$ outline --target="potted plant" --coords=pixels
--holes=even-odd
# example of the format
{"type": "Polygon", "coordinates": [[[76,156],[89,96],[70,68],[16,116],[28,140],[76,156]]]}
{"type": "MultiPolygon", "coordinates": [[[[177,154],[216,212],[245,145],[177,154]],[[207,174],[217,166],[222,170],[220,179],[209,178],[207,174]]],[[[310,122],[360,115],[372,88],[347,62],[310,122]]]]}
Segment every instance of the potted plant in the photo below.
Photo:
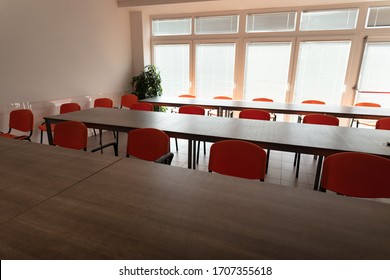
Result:
{"type": "Polygon", "coordinates": [[[132,86],[134,90],[134,94],[137,95],[139,100],[163,95],[162,94],[161,79],[159,71],[155,65],[147,65],[144,69],[139,75],[133,77],[131,82],[131,86],[132,86]]]}

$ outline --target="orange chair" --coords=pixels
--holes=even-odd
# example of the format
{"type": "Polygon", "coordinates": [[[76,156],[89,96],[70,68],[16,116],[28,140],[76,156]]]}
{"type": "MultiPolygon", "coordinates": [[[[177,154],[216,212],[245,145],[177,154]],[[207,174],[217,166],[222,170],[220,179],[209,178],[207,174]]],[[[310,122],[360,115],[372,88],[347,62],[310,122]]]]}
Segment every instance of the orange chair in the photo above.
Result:
{"type": "Polygon", "coordinates": [[[132,104],[130,107],[131,110],[135,110],[148,111],[154,111],[154,105],[150,103],[144,102],[137,102],[139,103],[132,104]]]}
{"type": "MultiPolygon", "coordinates": [[[[270,121],[271,117],[271,114],[268,112],[263,110],[255,109],[244,109],[246,110],[242,110],[239,114],[239,118],[250,119],[262,120],[266,121],[270,121]]],[[[266,165],[266,174],[268,170],[269,159],[270,155],[270,151],[268,148],[267,152],[266,165]]]]}
{"type": "Polygon", "coordinates": [[[181,94],[183,95],[179,95],[178,97],[183,98],[196,98],[196,96],[189,94],[181,94]]]}
{"type": "MultiPolygon", "coordinates": [[[[339,120],[337,117],[329,115],[321,114],[310,114],[305,116],[304,115],[303,122],[305,124],[328,125],[333,126],[339,126],[339,120]]],[[[299,172],[300,160],[301,154],[296,152],[294,160],[294,166],[296,166],[296,178],[298,178],[299,172]]]]}
{"type": "Polygon", "coordinates": [[[149,161],[153,161],[159,163],[170,165],[174,156],[173,153],[170,153],[170,143],[169,136],[164,132],[160,130],[152,128],[142,128],[138,129],[135,129],[128,132],[127,152],[126,156],[129,157],[129,155],[137,158],[149,161]]]}
{"type": "Polygon", "coordinates": [[[331,155],[324,160],[321,183],[321,187],[344,195],[357,197],[372,198],[390,198],[390,160],[374,155],[355,152],[344,152],[331,155]]]}
{"type": "Polygon", "coordinates": [[[213,144],[210,149],[209,167],[208,165],[209,172],[215,172],[226,175],[250,179],[259,179],[263,181],[265,177],[266,159],[266,152],[258,146],[249,142],[238,140],[224,140],[213,144]]]}
{"type": "Polygon", "coordinates": [[[376,129],[390,130],[390,118],[381,118],[383,119],[379,119],[376,123],[376,129]]]}
{"type": "MultiPolygon", "coordinates": [[[[304,100],[300,103],[305,104],[311,104],[324,105],[327,104],[323,101],[319,100],[304,100]]],[[[303,116],[299,115],[298,118],[298,123],[301,123],[303,118],[303,116]]]]}
{"type": "Polygon", "coordinates": [[[74,121],[67,121],[56,124],[54,128],[54,141],[53,139],[54,144],[61,147],[79,150],[83,149],[85,152],[87,149],[88,133],[88,129],[82,122],[74,121]]]}
{"type": "Polygon", "coordinates": [[[0,137],[15,139],[23,140],[27,140],[31,142],[31,138],[33,131],[33,124],[34,120],[32,111],[28,109],[18,109],[10,112],[9,123],[9,129],[7,133],[0,132],[0,137]],[[16,130],[24,133],[29,132],[29,134],[27,135],[16,135],[12,133],[11,134],[12,130],[16,130]]]}
{"type": "MultiPolygon", "coordinates": [[[[60,114],[62,114],[77,111],[81,110],[81,108],[79,104],[77,103],[65,103],[60,106],[60,114]]],[[[42,145],[43,141],[43,132],[46,132],[47,130],[45,122],[42,123],[42,124],[38,126],[38,128],[40,131],[40,142],[42,145]]],[[[55,124],[51,124],[51,131],[54,131],[55,124]]]]}
{"type": "MultiPolygon", "coordinates": [[[[352,127],[354,122],[356,121],[356,127],[358,127],[360,123],[361,124],[368,126],[375,126],[375,122],[374,122],[367,120],[363,120],[352,118],[351,122],[350,127],[352,127]]],[[[360,102],[358,104],[357,102],[354,106],[370,107],[374,107],[379,108],[382,106],[380,104],[368,102],[360,102]]]]}
{"type": "MultiPolygon", "coordinates": [[[[206,115],[205,114],[205,109],[199,106],[191,105],[184,105],[186,106],[181,106],[178,111],[178,113],[183,114],[206,115]]],[[[199,163],[199,157],[200,145],[200,141],[198,141],[197,159],[197,163],[199,163]]],[[[204,151],[204,156],[206,153],[206,142],[204,142],[204,147],[203,145],[204,151]]],[[[176,144],[176,148],[178,151],[177,142],[177,138],[175,138],[176,144]]]]}
{"type": "Polygon", "coordinates": [[[253,99],[252,100],[252,101],[265,102],[274,102],[274,100],[269,98],[255,98],[253,99]]]}
{"type": "MultiPolygon", "coordinates": [[[[269,98],[265,98],[259,97],[261,98],[256,98],[252,99],[252,101],[261,102],[274,102],[274,100],[269,98]]],[[[272,116],[273,121],[276,121],[277,117],[275,113],[270,113],[272,116]]]]}
{"type": "MultiPolygon", "coordinates": [[[[216,96],[212,98],[214,99],[229,100],[233,100],[233,98],[228,96],[216,96]]],[[[231,117],[233,116],[233,112],[228,110],[225,110],[225,117],[231,117]]],[[[216,116],[219,114],[215,113],[215,110],[209,110],[208,113],[209,116],[216,116]]]]}
{"type": "Polygon", "coordinates": [[[131,105],[132,105],[138,102],[138,96],[130,93],[131,94],[126,94],[121,97],[121,101],[120,108],[123,109],[121,108],[125,107],[130,109],[131,105]]]}

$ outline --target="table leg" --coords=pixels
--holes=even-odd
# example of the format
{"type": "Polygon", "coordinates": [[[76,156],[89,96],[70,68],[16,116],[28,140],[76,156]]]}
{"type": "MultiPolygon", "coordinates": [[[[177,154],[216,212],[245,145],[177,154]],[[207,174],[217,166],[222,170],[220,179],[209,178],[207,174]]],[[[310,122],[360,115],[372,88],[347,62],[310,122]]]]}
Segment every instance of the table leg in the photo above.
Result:
{"type": "Polygon", "coordinates": [[[189,139],[188,142],[188,169],[191,169],[192,167],[192,140],[189,139]]]}
{"type": "Polygon", "coordinates": [[[49,145],[54,145],[53,140],[53,134],[51,128],[51,124],[50,122],[46,120],[45,122],[46,126],[48,141],[49,145]]]}
{"type": "Polygon", "coordinates": [[[323,156],[318,156],[318,161],[316,173],[314,185],[314,190],[316,190],[317,191],[319,187],[321,174],[322,168],[323,156]]]}
{"type": "Polygon", "coordinates": [[[192,161],[193,162],[192,165],[192,169],[196,169],[196,142],[194,139],[192,144],[193,148],[192,161]]]}

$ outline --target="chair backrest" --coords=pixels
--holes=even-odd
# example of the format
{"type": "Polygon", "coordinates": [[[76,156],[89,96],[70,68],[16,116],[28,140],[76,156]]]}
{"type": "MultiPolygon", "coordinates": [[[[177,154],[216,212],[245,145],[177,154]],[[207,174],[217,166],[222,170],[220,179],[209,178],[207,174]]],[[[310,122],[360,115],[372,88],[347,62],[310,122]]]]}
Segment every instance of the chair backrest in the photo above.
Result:
{"type": "Polygon", "coordinates": [[[32,132],[33,128],[34,119],[32,111],[28,109],[18,109],[10,112],[9,123],[9,129],[15,129],[24,132],[32,132]]]}
{"type": "Polygon", "coordinates": [[[327,104],[323,101],[319,100],[305,100],[300,103],[305,104],[315,104],[323,105],[327,104]]]}
{"type": "Polygon", "coordinates": [[[345,152],[331,155],[325,158],[323,166],[322,179],[321,183],[323,188],[342,194],[355,197],[378,198],[386,198],[390,197],[390,160],[375,155],[353,152],[345,152]]]}
{"type": "Polygon", "coordinates": [[[376,129],[379,129],[390,130],[390,118],[381,118],[383,119],[379,119],[376,123],[376,129]]]}
{"type": "Polygon", "coordinates": [[[189,94],[181,94],[183,95],[179,95],[178,97],[183,98],[196,98],[196,96],[189,94]]]}
{"type": "Polygon", "coordinates": [[[126,94],[121,97],[121,104],[120,108],[124,107],[129,108],[134,104],[138,102],[138,96],[134,94],[126,94]]]}
{"type": "Polygon", "coordinates": [[[132,104],[130,107],[131,110],[135,110],[148,111],[154,111],[154,105],[150,103],[144,102],[137,102],[139,103],[132,104]]]}
{"type": "Polygon", "coordinates": [[[227,96],[216,96],[212,98],[215,99],[220,99],[227,100],[231,100],[234,98],[227,96]]]}
{"type": "Polygon", "coordinates": [[[80,105],[77,103],[65,103],[60,106],[60,114],[69,113],[69,112],[80,111],[81,109],[80,105]]]}
{"type": "Polygon", "coordinates": [[[274,100],[269,98],[255,98],[253,99],[252,100],[252,101],[265,102],[274,102],[274,100]]]}
{"type": "Polygon", "coordinates": [[[210,149],[209,165],[208,168],[211,171],[226,175],[250,179],[258,179],[263,180],[265,176],[266,158],[266,152],[258,146],[249,142],[238,140],[224,140],[213,144],[210,149]]]}
{"type": "Polygon", "coordinates": [[[54,128],[54,144],[61,147],[74,149],[79,150],[83,149],[86,150],[87,148],[88,134],[88,130],[86,126],[82,122],[74,121],[67,121],[56,124],[54,128]]]}
{"type": "Polygon", "coordinates": [[[164,132],[160,130],[152,128],[142,128],[138,129],[135,129],[128,132],[127,154],[141,159],[150,161],[154,161],[167,154],[170,150],[170,143],[169,136],[164,132]]]}
{"type": "Polygon", "coordinates": [[[204,115],[205,115],[205,109],[199,106],[193,105],[184,105],[186,106],[181,106],[178,111],[179,113],[186,114],[204,115]]]}
{"type": "Polygon", "coordinates": [[[311,124],[326,125],[338,126],[339,124],[339,119],[336,117],[331,115],[319,114],[308,114],[310,115],[305,115],[303,119],[303,123],[311,124]]]}
{"type": "Polygon", "coordinates": [[[268,120],[268,122],[271,118],[271,116],[269,112],[263,110],[257,109],[245,109],[239,112],[239,118],[251,119],[264,120],[268,120]]]}
{"type": "Polygon", "coordinates": [[[98,98],[94,100],[94,107],[100,107],[109,108],[113,108],[113,101],[109,98],[98,98]]]}
{"type": "Polygon", "coordinates": [[[376,103],[368,102],[358,102],[360,103],[356,103],[354,106],[370,107],[381,107],[381,105],[376,103]]]}

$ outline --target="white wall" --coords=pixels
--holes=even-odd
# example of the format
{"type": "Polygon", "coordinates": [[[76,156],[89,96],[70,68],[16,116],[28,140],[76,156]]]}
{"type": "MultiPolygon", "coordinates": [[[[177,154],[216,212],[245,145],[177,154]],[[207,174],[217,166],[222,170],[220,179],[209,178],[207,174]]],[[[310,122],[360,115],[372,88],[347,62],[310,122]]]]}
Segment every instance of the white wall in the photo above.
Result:
{"type": "Polygon", "coordinates": [[[0,114],[0,130],[4,130],[4,125],[8,126],[8,120],[3,115],[7,115],[10,107],[29,107],[38,111],[35,118],[41,120],[41,114],[49,113],[44,102],[52,100],[60,100],[66,97],[73,97],[77,100],[102,95],[119,96],[125,90],[130,87],[129,83],[132,75],[131,57],[130,19],[128,10],[118,8],[116,0],[0,0],[0,114]]]}

